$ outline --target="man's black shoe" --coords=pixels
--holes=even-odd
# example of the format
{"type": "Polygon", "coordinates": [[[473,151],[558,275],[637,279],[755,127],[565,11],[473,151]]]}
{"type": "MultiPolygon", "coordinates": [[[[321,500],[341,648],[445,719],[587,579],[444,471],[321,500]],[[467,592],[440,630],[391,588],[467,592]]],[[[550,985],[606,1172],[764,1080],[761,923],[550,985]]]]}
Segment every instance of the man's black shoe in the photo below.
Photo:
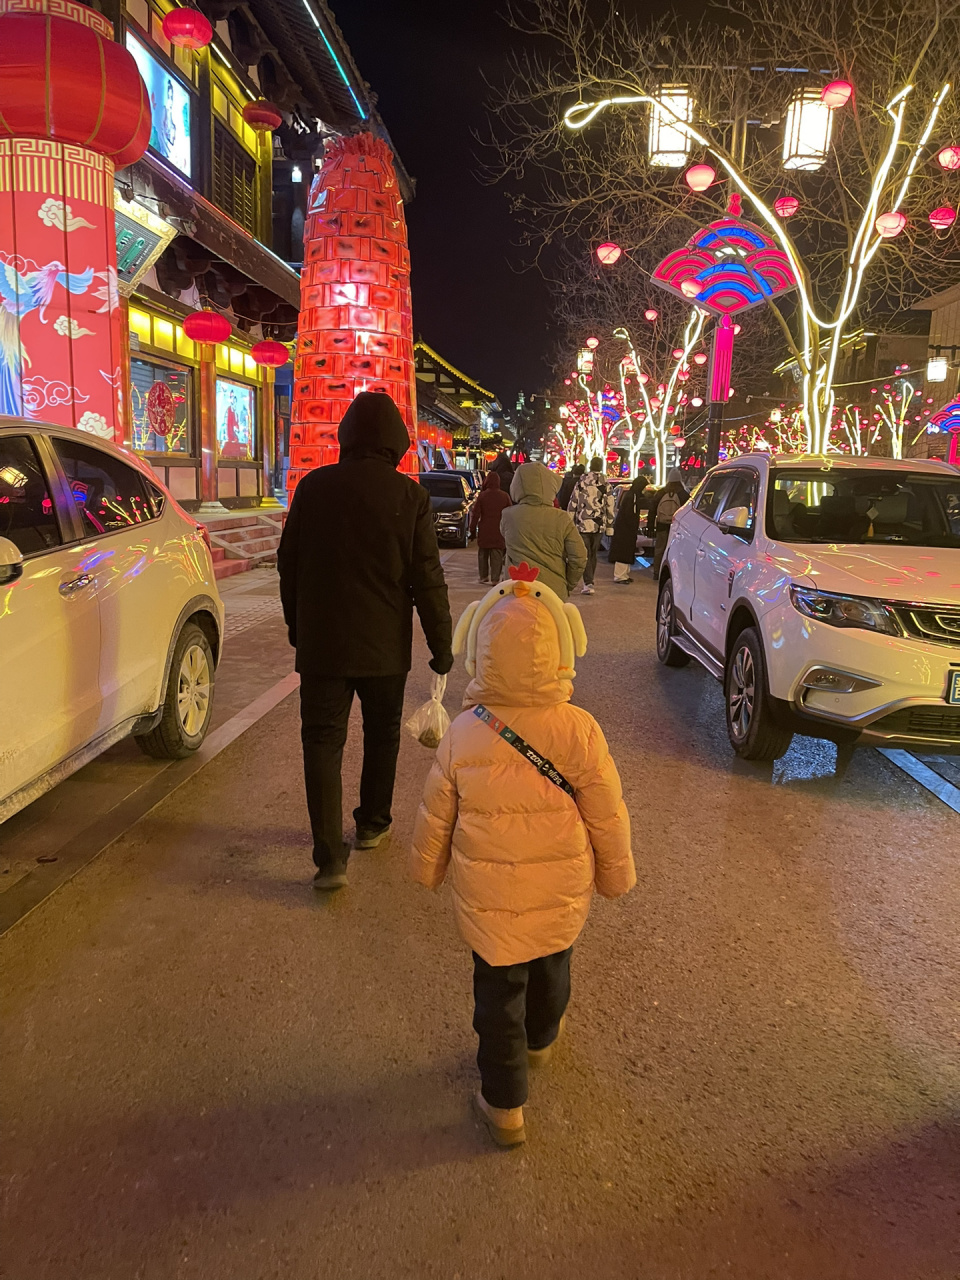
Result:
{"type": "Polygon", "coordinates": [[[392,824],[376,831],[360,827],[357,828],[356,836],[353,848],[363,850],[375,848],[388,837],[391,831],[392,824]]]}

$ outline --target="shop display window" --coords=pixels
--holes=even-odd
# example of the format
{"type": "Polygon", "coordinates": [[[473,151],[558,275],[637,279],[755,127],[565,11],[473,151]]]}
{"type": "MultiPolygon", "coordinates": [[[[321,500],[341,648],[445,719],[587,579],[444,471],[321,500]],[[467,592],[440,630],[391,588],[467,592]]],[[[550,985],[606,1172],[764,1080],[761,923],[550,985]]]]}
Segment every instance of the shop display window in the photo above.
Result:
{"type": "Polygon", "coordinates": [[[216,422],[219,456],[223,459],[232,459],[247,461],[253,460],[256,425],[256,388],[247,385],[218,377],[216,387],[216,422]]]}
{"type": "Polygon", "coordinates": [[[190,429],[191,413],[192,370],[186,368],[157,363],[134,357],[131,362],[133,446],[137,452],[152,454],[178,454],[190,456],[191,451],[190,429]]]}

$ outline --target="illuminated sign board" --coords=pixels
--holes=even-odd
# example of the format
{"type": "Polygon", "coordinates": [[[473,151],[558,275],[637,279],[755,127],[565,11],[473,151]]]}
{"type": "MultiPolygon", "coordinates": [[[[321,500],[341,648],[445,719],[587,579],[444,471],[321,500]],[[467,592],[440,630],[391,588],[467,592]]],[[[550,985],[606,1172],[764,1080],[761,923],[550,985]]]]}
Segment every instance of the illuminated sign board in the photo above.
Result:
{"type": "Polygon", "coordinates": [[[115,191],[114,195],[118,289],[123,296],[129,296],[143,276],[156,261],[166,246],[176,236],[176,228],[136,202],[127,202],[115,191]]]}
{"type": "Polygon", "coordinates": [[[191,97],[180,81],[153,56],[140,41],[128,33],[126,39],[127,48],[136,62],[150,99],[152,114],[152,125],[149,147],[187,178],[192,176],[191,122],[191,97]]]}

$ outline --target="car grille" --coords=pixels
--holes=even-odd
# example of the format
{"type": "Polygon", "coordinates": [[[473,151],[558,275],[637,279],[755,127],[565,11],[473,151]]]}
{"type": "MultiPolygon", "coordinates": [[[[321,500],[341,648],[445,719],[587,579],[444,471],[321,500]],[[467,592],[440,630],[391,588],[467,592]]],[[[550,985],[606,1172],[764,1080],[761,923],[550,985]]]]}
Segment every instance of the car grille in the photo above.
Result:
{"type": "Polygon", "coordinates": [[[902,708],[871,724],[870,729],[894,734],[919,738],[929,737],[960,742],[960,707],[942,706],[922,706],[902,708]]]}
{"type": "Polygon", "coordinates": [[[960,647],[960,608],[947,606],[913,605],[890,602],[886,605],[894,614],[906,634],[915,638],[960,647]]]}

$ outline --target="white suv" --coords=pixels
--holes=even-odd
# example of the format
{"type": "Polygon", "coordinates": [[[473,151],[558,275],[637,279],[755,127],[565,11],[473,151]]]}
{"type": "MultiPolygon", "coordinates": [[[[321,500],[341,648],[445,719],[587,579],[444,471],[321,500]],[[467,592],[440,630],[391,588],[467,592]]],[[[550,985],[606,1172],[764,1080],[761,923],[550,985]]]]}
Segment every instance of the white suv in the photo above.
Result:
{"type": "Polygon", "coordinates": [[[223,613],[205,531],[178,506],[141,459],[81,431],[0,417],[0,817],[2,821],[130,732],[149,755],[178,758],[200,746],[210,722],[215,674],[223,630],[223,613]]]}
{"type": "Polygon", "coordinates": [[[712,470],[673,521],[659,584],[656,651],[662,664],[681,667],[693,657],[724,683],[728,735],[738,756],[756,760],[779,758],[797,732],[846,744],[923,746],[935,751],[960,750],[960,473],[936,460],[746,455],[712,470]]]}

